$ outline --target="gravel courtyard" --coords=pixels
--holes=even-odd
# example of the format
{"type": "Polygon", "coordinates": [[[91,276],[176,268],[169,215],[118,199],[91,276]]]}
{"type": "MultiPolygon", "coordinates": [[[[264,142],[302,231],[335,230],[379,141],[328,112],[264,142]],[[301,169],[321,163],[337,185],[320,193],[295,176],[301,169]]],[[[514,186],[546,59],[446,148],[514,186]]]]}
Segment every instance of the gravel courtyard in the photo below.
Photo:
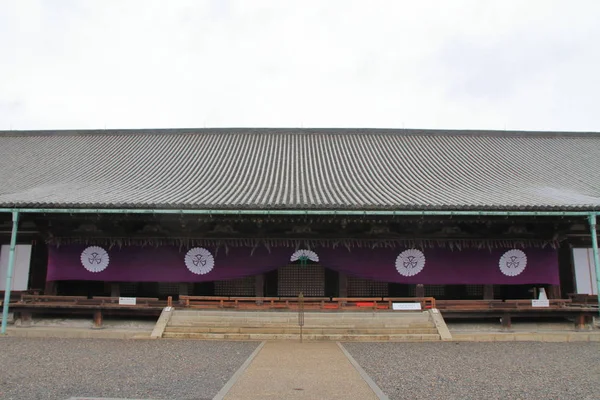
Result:
{"type": "Polygon", "coordinates": [[[62,400],[73,396],[157,399],[211,399],[223,386],[260,343],[256,342],[235,342],[116,340],[68,339],[41,339],[0,337],[0,399],[43,399],[62,400]]]}
{"type": "Polygon", "coordinates": [[[496,399],[554,399],[567,400],[600,398],[600,343],[541,343],[523,342],[501,343],[462,343],[344,343],[343,345],[367,373],[392,400],[407,399],[475,399],[479,400],[496,399]]]}

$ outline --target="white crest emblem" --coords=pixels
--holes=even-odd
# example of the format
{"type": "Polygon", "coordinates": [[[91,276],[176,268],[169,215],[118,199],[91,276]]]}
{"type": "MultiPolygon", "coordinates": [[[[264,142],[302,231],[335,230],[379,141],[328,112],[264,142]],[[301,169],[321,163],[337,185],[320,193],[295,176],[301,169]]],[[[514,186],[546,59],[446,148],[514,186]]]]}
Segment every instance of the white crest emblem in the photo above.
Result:
{"type": "Polygon", "coordinates": [[[526,267],[527,263],[527,257],[525,253],[521,250],[516,249],[512,249],[505,252],[501,257],[499,262],[499,266],[500,270],[504,275],[512,277],[516,276],[522,273],[526,267]]]}
{"type": "Polygon", "coordinates": [[[81,262],[84,268],[90,272],[95,273],[101,272],[106,269],[109,264],[110,259],[108,254],[106,250],[101,247],[95,246],[90,246],[83,250],[80,257],[81,262]]]}
{"type": "Polygon", "coordinates": [[[214,265],[214,258],[212,254],[208,250],[204,248],[197,247],[189,250],[185,257],[185,263],[189,271],[195,274],[202,275],[209,273],[213,269],[214,265]]]}
{"type": "Polygon", "coordinates": [[[415,249],[408,249],[399,254],[399,256],[397,257],[395,265],[397,270],[400,275],[408,277],[413,276],[421,272],[424,268],[426,259],[423,252],[419,250],[415,249]]]}
{"type": "Polygon", "coordinates": [[[319,258],[317,254],[313,251],[305,249],[300,249],[293,253],[290,259],[292,263],[293,262],[303,259],[305,260],[309,260],[315,262],[319,262],[319,258]]]}

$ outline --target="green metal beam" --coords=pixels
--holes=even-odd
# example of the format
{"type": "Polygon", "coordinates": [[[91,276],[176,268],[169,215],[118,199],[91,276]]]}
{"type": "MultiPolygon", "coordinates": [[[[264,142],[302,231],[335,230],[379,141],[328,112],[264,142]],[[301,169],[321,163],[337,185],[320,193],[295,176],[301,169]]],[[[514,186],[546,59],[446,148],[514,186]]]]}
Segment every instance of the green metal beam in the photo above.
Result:
{"type": "Polygon", "coordinates": [[[564,217],[571,216],[586,217],[592,214],[598,214],[600,211],[475,211],[411,210],[294,210],[283,210],[277,209],[266,210],[262,209],[256,210],[236,210],[222,209],[218,210],[198,209],[108,209],[98,208],[94,209],[86,208],[0,208],[0,213],[10,213],[14,212],[25,213],[51,213],[74,214],[161,214],[184,215],[303,215],[307,216],[318,215],[363,216],[533,216],[564,217]]]}
{"type": "Polygon", "coordinates": [[[9,254],[7,270],[6,281],[2,314],[2,320],[0,332],[2,335],[6,334],[11,289],[15,258],[16,242],[18,228],[19,212],[17,211],[13,211],[12,216],[12,228],[9,254]]]}
{"type": "Polygon", "coordinates": [[[597,218],[595,214],[591,214],[588,218],[589,218],[590,229],[592,240],[592,247],[593,251],[594,261],[596,276],[596,287],[598,296],[599,310],[600,314],[600,260],[598,248],[598,243],[596,227],[597,218]]]}

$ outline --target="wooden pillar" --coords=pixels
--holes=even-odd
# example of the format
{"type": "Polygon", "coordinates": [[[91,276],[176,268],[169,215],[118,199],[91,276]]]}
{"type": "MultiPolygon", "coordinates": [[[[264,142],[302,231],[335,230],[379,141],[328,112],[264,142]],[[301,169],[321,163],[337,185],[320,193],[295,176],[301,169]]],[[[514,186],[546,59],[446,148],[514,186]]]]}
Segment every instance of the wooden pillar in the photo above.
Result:
{"type": "Polygon", "coordinates": [[[32,325],[32,313],[29,311],[22,311],[21,314],[21,326],[24,327],[28,327],[32,325]]]}
{"type": "Polygon", "coordinates": [[[100,310],[95,310],[94,312],[93,323],[94,321],[93,328],[97,329],[102,328],[103,318],[102,311],[100,310]]]}
{"type": "Polygon", "coordinates": [[[508,330],[512,327],[512,323],[510,314],[506,312],[505,312],[502,317],[501,319],[502,323],[502,329],[504,330],[508,330]]]}
{"type": "Polygon", "coordinates": [[[259,274],[255,276],[255,297],[265,297],[264,287],[265,279],[265,274],[259,274]]]}
{"type": "Polygon", "coordinates": [[[587,330],[588,328],[588,324],[590,327],[593,323],[593,317],[587,316],[585,314],[581,313],[582,314],[578,314],[575,320],[575,329],[578,330],[587,330]]]}
{"type": "Polygon", "coordinates": [[[547,290],[547,295],[548,299],[559,299],[561,298],[561,294],[560,285],[550,285],[547,290]]]}
{"type": "Polygon", "coordinates": [[[113,297],[120,297],[120,287],[119,283],[111,283],[110,288],[110,296],[113,297]]]}
{"type": "Polygon", "coordinates": [[[57,282],[55,281],[46,281],[44,290],[44,294],[47,295],[56,295],[57,293],[57,282]]]}
{"type": "MultiPolygon", "coordinates": [[[[264,295],[264,291],[265,275],[263,274],[259,274],[255,276],[255,297],[265,297],[264,295]]],[[[256,303],[258,305],[262,305],[264,301],[260,300],[257,300],[256,303]]]]}
{"type": "Polygon", "coordinates": [[[483,299],[486,300],[493,300],[494,298],[494,290],[493,285],[484,285],[483,290],[483,299]]]}
{"type": "Polygon", "coordinates": [[[346,274],[341,272],[340,272],[338,276],[338,297],[344,298],[348,297],[348,278],[346,274]]]}
{"type": "Polygon", "coordinates": [[[425,297],[425,289],[423,284],[417,284],[416,287],[415,293],[415,297],[425,297]]]}
{"type": "Polygon", "coordinates": [[[189,287],[188,283],[179,283],[178,290],[179,297],[180,296],[184,296],[189,295],[189,287]]]}

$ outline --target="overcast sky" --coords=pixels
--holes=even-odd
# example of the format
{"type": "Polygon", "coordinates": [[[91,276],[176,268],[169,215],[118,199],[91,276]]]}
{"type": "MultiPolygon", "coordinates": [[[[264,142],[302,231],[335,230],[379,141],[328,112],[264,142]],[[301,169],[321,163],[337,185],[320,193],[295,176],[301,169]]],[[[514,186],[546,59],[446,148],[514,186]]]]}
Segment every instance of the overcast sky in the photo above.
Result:
{"type": "Polygon", "coordinates": [[[600,0],[380,1],[326,0],[166,1],[0,0],[0,129],[71,129],[201,127],[355,127],[600,131],[600,0]]]}

